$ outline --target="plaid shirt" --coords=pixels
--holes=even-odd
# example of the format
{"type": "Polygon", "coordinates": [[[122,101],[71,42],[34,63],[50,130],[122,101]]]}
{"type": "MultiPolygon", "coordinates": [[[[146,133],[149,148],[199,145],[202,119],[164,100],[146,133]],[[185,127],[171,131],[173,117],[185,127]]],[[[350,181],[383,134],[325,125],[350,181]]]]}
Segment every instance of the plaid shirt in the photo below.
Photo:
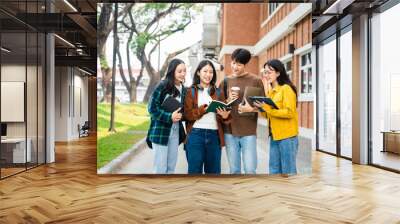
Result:
{"type": "MultiPolygon", "coordinates": [[[[148,106],[148,111],[151,117],[151,121],[150,126],[148,133],[148,140],[153,143],[161,145],[168,145],[168,141],[171,129],[173,123],[171,117],[173,113],[165,111],[161,107],[162,103],[168,94],[163,93],[166,84],[166,80],[162,80],[156,87],[150,98],[148,106]]],[[[179,139],[180,139],[179,143],[183,142],[185,138],[185,134],[183,126],[181,120],[179,123],[179,139]]],[[[182,88],[181,99],[182,104],[183,104],[186,92],[185,88],[182,88]]]]}

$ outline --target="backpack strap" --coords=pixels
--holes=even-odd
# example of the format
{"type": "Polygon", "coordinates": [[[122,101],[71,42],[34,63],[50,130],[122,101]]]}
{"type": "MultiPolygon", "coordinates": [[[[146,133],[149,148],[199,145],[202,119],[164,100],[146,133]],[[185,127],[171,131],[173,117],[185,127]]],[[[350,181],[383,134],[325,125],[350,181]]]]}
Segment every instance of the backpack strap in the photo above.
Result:
{"type": "Polygon", "coordinates": [[[227,78],[225,77],[223,81],[223,85],[225,98],[227,98],[227,78]]]}
{"type": "Polygon", "coordinates": [[[221,95],[221,93],[220,88],[216,88],[217,99],[220,99],[221,95]]]}
{"type": "MultiPolygon", "coordinates": [[[[191,86],[191,89],[192,99],[196,98],[195,97],[195,87],[193,86],[191,86]]],[[[194,102],[193,100],[193,108],[197,102],[194,102]]]]}
{"type": "Polygon", "coordinates": [[[195,90],[194,86],[191,86],[191,90],[192,98],[196,97],[195,96],[195,90]]]}

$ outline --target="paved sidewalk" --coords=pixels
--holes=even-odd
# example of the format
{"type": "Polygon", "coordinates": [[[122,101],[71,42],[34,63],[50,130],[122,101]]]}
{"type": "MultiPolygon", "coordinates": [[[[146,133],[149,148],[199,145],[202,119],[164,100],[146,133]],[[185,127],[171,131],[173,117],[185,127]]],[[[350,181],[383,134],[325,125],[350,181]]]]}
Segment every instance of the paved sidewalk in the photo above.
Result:
{"type": "MultiPolygon", "coordinates": [[[[153,174],[153,163],[154,151],[146,147],[138,152],[124,165],[122,169],[117,172],[120,174],[153,174]]],[[[258,164],[256,174],[268,174],[269,170],[268,168],[269,154],[269,142],[265,133],[269,130],[266,126],[266,121],[263,119],[259,119],[259,123],[257,141],[257,152],[258,164]]],[[[311,145],[299,138],[299,149],[297,157],[297,166],[299,174],[311,174],[311,145]]],[[[177,174],[187,174],[187,162],[185,153],[183,149],[183,144],[179,148],[178,159],[175,172],[177,174]]],[[[221,168],[221,172],[224,174],[229,174],[229,168],[225,148],[222,149],[221,168]]],[[[242,173],[244,173],[242,164],[242,173]]]]}
{"type": "MultiPolygon", "coordinates": [[[[123,174],[152,174],[153,161],[154,153],[152,149],[146,148],[140,152],[125,165],[118,173],[123,174]]],[[[268,174],[267,166],[268,159],[267,150],[264,143],[260,139],[257,143],[257,152],[258,160],[257,173],[262,174],[268,174]]],[[[187,162],[185,153],[181,144],[178,150],[179,150],[178,159],[176,167],[176,174],[187,174],[187,162]]],[[[229,174],[229,167],[226,154],[225,148],[222,149],[221,168],[221,172],[224,174],[229,174]]]]}

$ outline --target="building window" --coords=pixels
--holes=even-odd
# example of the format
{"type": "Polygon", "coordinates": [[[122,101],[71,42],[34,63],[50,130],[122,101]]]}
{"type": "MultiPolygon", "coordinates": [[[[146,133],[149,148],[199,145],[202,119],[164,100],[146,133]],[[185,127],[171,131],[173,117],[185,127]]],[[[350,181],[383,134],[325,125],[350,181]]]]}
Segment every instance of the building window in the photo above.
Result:
{"type": "Polygon", "coordinates": [[[319,44],[318,51],[318,94],[317,98],[318,102],[317,104],[318,110],[318,149],[334,154],[337,154],[337,99],[338,95],[337,90],[337,66],[336,61],[337,53],[336,49],[337,45],[336,40],[336,34],[330,38],[319,44]]]}
{"type": "Polygon", "coordinates": [[[394,28],[400,19],[400,3],[391,8],[381,13],[375,14],[371,20],[371,49],[370,53],[371,61],[371,79],[369,80],[371,97],[369,98],[370,110],[370,125],[369,125],[372,141],[370,155],[373,164],[400,171],[400,103],[399,99],[400,91],[400,68],[398,65],[398,53],[400,49],[398,42],[400,38],[400,33],[394,28]]]}
{"type": "Polygon", "coordinates": [[[288,74],[290,80],[294,80],[291,78],[293,78],[292,73],[292,60],[291,60],[284,62],[285,69],[287,73],[287,76],[288,74]]]}
{"type": "Polygon", "coordinates": [[[303,94],[311,94],[313,91],[313,89],[312,82],[313,84],[312,73],[311,55],[311,51],[300,56],[300,93],[303,94]]]}
{"type": "Polygon", "coordinates": [[[352,158],[352,31],[350,30],[347,32],[341,31],[341,35],[339,39],[339,45],[340,49],[339,54],[340,62],[340,79],[338,80],[340,87],[340,133],[341,137],[340,146],[340,154],[345,157],[352,158]]]}
{"type": "Polygon", "coordinates": [[[269,8],[268,6],[269,10],[269,14],[267,15],[271,16],[272,16],[272,15],[276,10],[280,4],[281,3],[269,3],[269,8]]]}

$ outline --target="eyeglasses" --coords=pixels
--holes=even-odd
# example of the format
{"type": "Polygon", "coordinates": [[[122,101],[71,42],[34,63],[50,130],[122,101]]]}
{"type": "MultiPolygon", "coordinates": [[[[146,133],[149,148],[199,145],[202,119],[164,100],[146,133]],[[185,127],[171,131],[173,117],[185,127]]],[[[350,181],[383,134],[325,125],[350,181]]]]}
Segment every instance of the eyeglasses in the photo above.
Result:
{"type": "Polygon", "coordinates": [[[271,74],[276,71],[273,70],[265,69],[263,69],[262,73],[265,74],[271,74]]]}

